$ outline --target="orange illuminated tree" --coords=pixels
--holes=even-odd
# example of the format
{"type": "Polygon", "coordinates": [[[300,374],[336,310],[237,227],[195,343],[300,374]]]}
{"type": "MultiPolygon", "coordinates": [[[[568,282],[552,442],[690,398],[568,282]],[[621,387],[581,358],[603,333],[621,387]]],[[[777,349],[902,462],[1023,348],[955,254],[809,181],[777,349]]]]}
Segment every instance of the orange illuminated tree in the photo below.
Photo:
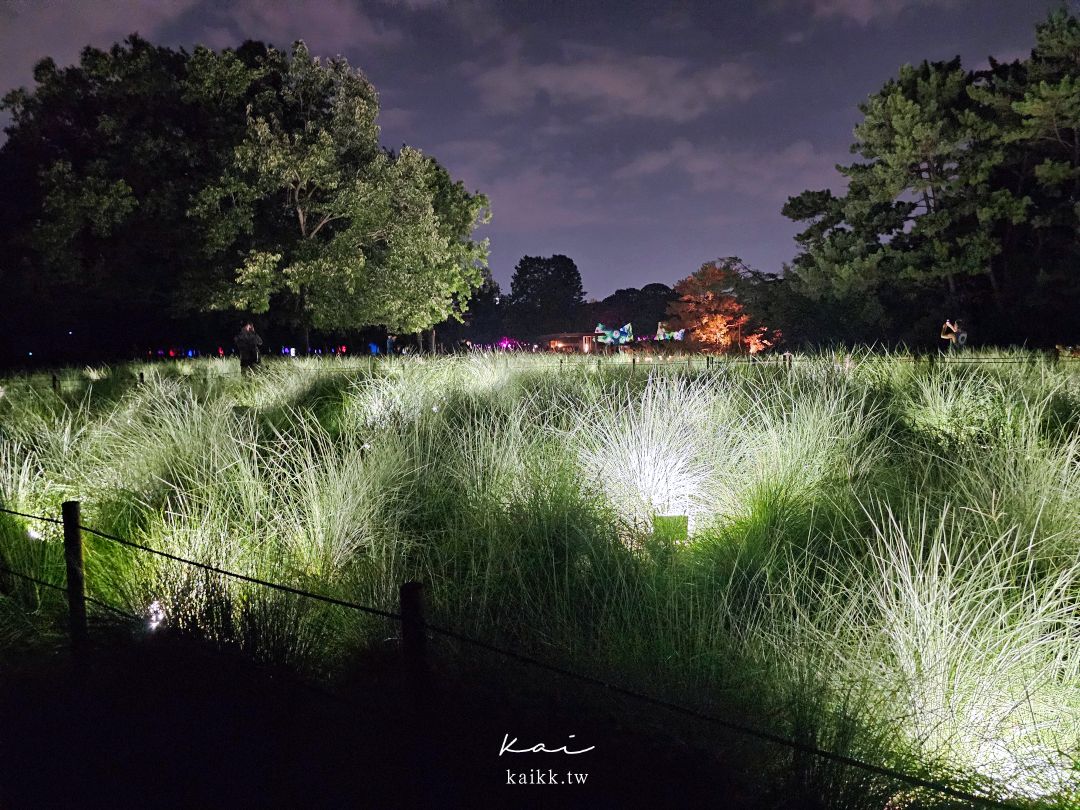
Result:
{"type": "Polygon", "coordinates": [[[774,345],[780,334],[756,323],[737,297],[736,291],[740,280],[751,272],[738,257],[725,257],[703,264],[697,272],[677,283],[673,289],[679,297],[668,306],[669,329],[686,329],[688,344],[692,349],[720,352],[747,352],[755,354],[774,345]]]}

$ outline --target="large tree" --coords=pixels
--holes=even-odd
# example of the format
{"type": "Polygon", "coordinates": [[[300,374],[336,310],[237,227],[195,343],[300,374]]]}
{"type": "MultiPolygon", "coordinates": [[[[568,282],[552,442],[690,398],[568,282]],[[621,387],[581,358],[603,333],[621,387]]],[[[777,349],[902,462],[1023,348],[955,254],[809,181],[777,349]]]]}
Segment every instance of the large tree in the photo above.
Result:
{"type": "Polygon", "coordinates": [[[511,280],[508,332],[516,337],[532,339],[541,335],[570,331],[580,326],[581,310],[584,299],[581,275],[574,261],[565,255],[557,254],[550,257],[524,256],[517,264],[511,280]]]}
{"type": "Polygon", "coordinates": [[[668,306],[669,328],[673,330],[687,329],[687,344],[695,348],[721,352],[745,352],[756,353],[773,345],[778,337],[752,318],[738,296],[739,282],[752,271],[737,257],[727,257],[704,263],[696,272],[676,284],[673,291],[678,297],[668,306]]]}
{"type": "Polygon", "coordinates": [[[378,102],[373,86],[341,57],[322,63],[299,41],[286,61],[277,93],[281,111],[249,116],[246,136],[236,151],[235,160],[218,181],[200,194],[193,210],[207,225],[210,252],[243,252],[233,279],[225,280],[208,303],[259,312],[282,306],[307,337],[310,328],[338,329],[377,324],[396,332],[418,332],[462,311],[472,290],[482,283],[487,254],[486,242],[472,241],[472,230],[486,218],[487,198],[468,193],[434,161],[408,146],[396,154],[380,149],[376,121],[378,102]]]}
{"type": "Polygon", "coordinates": [[[851,148],[863,160],[838,169],[848,178],[848,194],[838,198],[828,191],[808,191],[788,201],[782,213],[807,226],[795,239],[804,250],[792,263],[792,282],[782,289],[821,303],[821,312],[841,316],[847,337],[872,342],[900,327],[912,311],[910,301],[937,289],[939,297],[958,307],[968,277],[978,275],[987,269],[985,244],[975,241],[956,202],[964,178],[966,150],[971,137],[967,75],[955,61],[902,67],[899,75],[859,106],[864,118],[855,128],[856,141],[851,148]]]}
{"type": "MultiPolygon", "coordinates": [[[[1080,242],[1080,21],[1061,10],[1038,26],[1032,58],[1003,65],[991,60],[988,70],[964,72],[958,60],[907,66],[864,104],[852,149],[862,160],[839,170],[849,178],[848,192],[839,198],[826,191],[808,191],[788,201],[783,213],[806,226],[796,239],[802,250],[787,271],[784,284],[767,289],[768,294],[817,304],[817,316],[844,317],[845,330],[830,337],[850,340],[932,342],[944,317],[969,316],[977,339],[1001,342],[1073,341],[1080,322],[1080,275],[1075,272],[1080,242]]],[[[816,333],[806,306],[786,306],[792,320],[782,325],[790,335],[816,333]]]]}
{"type": "Polygon", "coordinates": [[[452,348],[461,348],[468,343],[475,346],[491,345],[497,343],[501,337],[507,334],[505,313],[507,308],[504,296],[497,281],[492,278],[489,271],[485,271],[484,281],[473,294],[468,304],[468,309],[460,320],[452,318],[437,327],[440,344],[452,348]]]}
{"type": "Polygon", "coordinates": [[[260,89],[254,67],[264,49],[253,43],[227,55],[237,80],[232,90],[216,82],[212,94],[204,81],[211,52],[199,48],[194,55],[155,46],[135,35],[105,51],[86,47],[77,65],[61,68],[48,58],[34,68],[35,89],[16,89],[5,96],[1,105],[12,117],[0,155],[0,181],[8,190],[0,220],[0,242],[4,247],[0,270],[7,295],[5,305],[32,318],[20,335],[49,343],[71,331],[78,344],[106,351],[128,349],[130,341],[167,339],[179,330],[168,319],[179,312],[177,290],[188,273],[207,264],[197,248],[202,240],[200,228],[185,215],[193,194],[221,173],[244,130],[244,109],[248,97],[260,89]]]}
{"type": "Polygon", "coordinates": [[[395,155],[378,146],[377,99],[369,83],[339,59],[324,65],[300,45],[292,55],[253,42],[219,52],[198,46],[192,53],[155,46],[135,35],[106,51],[85,48],[77,65],[61,69],[49,58],[36,65],[34,88],[11,91],[1,105],[13,116],[0,152],[0,183],[20,193],[4,195],[0,217],[0,278],[5,288],[0,314],[29,347],[62,341],[90,352],[127,353],[138,343],[199,339],[198,323],[220,338],[224,314],[212,319],[195,313],[236,306],[305,328],[380,325],[412,332],[463,310],[471,290],[481,283],[487,244],[471,239],[472,228],[486,216],[486,198],[469,193],[432,159],[408,148],[395,155]]]}

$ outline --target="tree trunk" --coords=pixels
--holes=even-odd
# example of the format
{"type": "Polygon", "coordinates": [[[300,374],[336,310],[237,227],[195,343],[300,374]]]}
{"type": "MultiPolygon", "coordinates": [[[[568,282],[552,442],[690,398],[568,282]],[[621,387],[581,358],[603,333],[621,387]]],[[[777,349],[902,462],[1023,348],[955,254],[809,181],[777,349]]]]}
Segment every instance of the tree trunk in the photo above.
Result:
{"type": "Polygon", "coordinates": [[[301,348],[304,356],[308,355],[310,347],[310,317],[306,311],[306,291],[302,288],[297,294],[295,298],[296,316],[298,322],[301,326],[301,348]]]}
{"type": "Polygon", "coordinates": [[[1003,309],[1000,292],[1000,288],[997,279],[993,266],[993,261],[992,257],[988,259],[987,268],[987,273],[991,288],[992,299],[996,310],[1000,313],[1003,309]]]}
{"type": "Polygon", "coordinates": [[[1073,204],[1080,202],[1080,174],[1075,173],[1077,169],[1080,169],[1080,134],[1074,133],[1073,156],[1073,167],[1074,172],[1073,191],[1073,204]]]}
{"type": "Polygon", "coordinates": [[[430,331],[430,353],[435,355],[436,351],[436,331],[434,325],[430,331]]]}

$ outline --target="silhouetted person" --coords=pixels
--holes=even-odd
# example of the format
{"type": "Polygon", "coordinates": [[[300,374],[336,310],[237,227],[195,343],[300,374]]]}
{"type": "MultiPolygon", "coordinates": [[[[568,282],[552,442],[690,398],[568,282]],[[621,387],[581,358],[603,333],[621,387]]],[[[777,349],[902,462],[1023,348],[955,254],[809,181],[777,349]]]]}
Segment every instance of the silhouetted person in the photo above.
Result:
{"type": "Polygon", "coordinates": [[[259,348],[262,344],[262,339],[256,332],[252,323],[248,321],[234,338],[234,342],[240,359],[241,371],[248,370],[259,363],[259,348]]]}

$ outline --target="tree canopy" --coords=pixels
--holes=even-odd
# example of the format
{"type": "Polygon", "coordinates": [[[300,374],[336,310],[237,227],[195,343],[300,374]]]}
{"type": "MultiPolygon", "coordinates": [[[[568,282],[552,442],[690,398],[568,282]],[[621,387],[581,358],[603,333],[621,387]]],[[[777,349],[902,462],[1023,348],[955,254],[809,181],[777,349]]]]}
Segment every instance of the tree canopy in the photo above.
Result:
{"type": "Polygon", "coordinates": [[[574,261],[565,255],[557,254],[550,257],[524,256],[517,264],[512,278],[509,306],[510,334],[531,339],[541,335],[570,331],[577,325],[584,299],[581,275],[574,261]]]}
{"type": "Polygon", "coordinates": [[[668,307],[670,330],[686,329],[688,334],[687,343],[694,348],[720,352],[759,352],[772,345],[777,337],[752,319],[738,295],[740,281],[752,271],[737,257],[727,257],[704,263],[696,272],[676,284],[673,290],[677,297],[668,307]]]}
{"type": "Polygon", "coordinates": [[[98,342],[98,351],[129,350],[137,341],[169,339],[168,317],[232,308],[265,314],[274,322],[335,331],[379,324],[395,331],[417,331],[462,313],[473,290],[483,282],[488,246],[472,238],[473,229],[487,218],[487,198],[470,193],[433,159],[407,147],[395,153],[379,146],[378,96],[369,82],[341,58],[322,62],[298,42],[288,54],[256,42],[218,52],[198,46],[192,53],[155,46],[134,35],[107,51],[85,48],[78,64],[61,70],[48,58],[35,68],[35,87],[7,93],[1,106],[13,116],[0,155],[0,181],[22,193],[5,197],[0,239],[5,249],[0,271],[11,311],[38,312],[25,326],[45,338],[75,323],[82,333],[113,331],[112,341],[98,342]]]}
{"type": "Polygon", "coordinates": [[[282,68],[278,110],[264,115],[249,114],[245,137],[235,151],[235,159],[216,182],[199,192],[193,211],[207,226],[209,252],[247,249],[233,279],[224,280],[208,304],[261,312],[280,302],[303,328],[357,328],[376,323],[396,332],[416,332],[431,327],[461,309],[474,288],[482,284],[487,244],[471,241],[472,229],[485,218],[487,198],[469,194],[434,161],[408,146],[396,154],[379,148],[376,93],[368,81],[339,57],[324,64],[299,42],[282,68]]]}
{"type": "Polygon", "coordinates": [[[810,190],[790,199],[782,212],[804,226],[796,239],[801,249],[781,284],[763,285],[757,295],[790,336],[805,340],[934,341],[943,318],[959,316],[972,323],[977,340],[1044,343],[1075,338],[1080,327],[1080,228],[1080,22],[1064,10],[1054,13],[1036,29],[1036,46],[1029,59],[1004,64],[991,60],[987,70],[964,71],[959,59],[906,66],[858,108],[864,117],[855,129],[855,164],[837,167],[848,180],[848,191],[839,197],[826,190],[810,190]]]}
{"type": "MultiPolygon", "coordinates": [[[[200,92],[202,56],[159,48],[134,35],[107,51],[85,48],[78,65],[60,69],[48,58],[34,68],[35,90],[12,90],[0,104],[13,117],[0,153],[0,183],[19,192],[5,194],[0,225],[0,278],[6,290],[5,315],[26,316],[16,333],[37,346],[71,330],[80,342],[92,340],[99,351],[120,351],[144,334],[168,340],[160,325],[178,306],[183,279],[203,262],[196,247],[201,241],[200,228],[185,215],[192,195],[219,174],[243,131],[244,107],[240,97],[200,92]]],[[[249,44],[232,55],[238,65],[254,65],[264,48],[249,44]]]]}

